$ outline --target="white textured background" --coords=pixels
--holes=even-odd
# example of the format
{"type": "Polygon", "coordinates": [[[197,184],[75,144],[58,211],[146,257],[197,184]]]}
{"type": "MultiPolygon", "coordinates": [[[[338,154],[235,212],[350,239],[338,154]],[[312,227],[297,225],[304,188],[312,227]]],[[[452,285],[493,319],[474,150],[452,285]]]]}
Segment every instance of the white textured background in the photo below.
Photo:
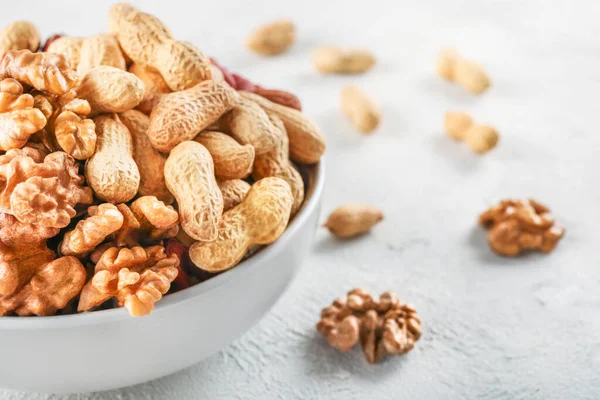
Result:
{"type": "MultiPolygon", "coordinates": [[[[223,64],[269,87],[282,87],[298,93],[308,114],[322,127],[328,138],[328,180],[324,201],[323,215],[344,201],[365,201],[382,207],[387,219],[370,235],[348,243],[335,242],[321,231],[309,261],[287,294],[258,326],[209,361],[172,376],[132,388],[98,394],[71,395],[68,399],[461,399],[600,399],[600,272],[598,244],[600,225],[599,111],[600,75],[600,1],[369,0],[169,1],[136,1],[145,10],[160,16],[180,39],[192,41],[223,64]],[[424,334],[413,352],[369,367],[358,350],[344,355],[330,348],[314,331],[320,308],[355,285],[378,291],[393,289],[416,306],[422,318],[424,334]],[[475,226],[477,214],[503,197],[531,195],[549,204],[568,232],[554,253],[508,260],[490,254],[482,231],[475,226]],[[437,79],[432,70],[436,53],[444,45],[456,46],[461,52],[485,64],[493,80],[493,88],[479,98],[468,95],[461,89],[437,79]],[[352,77],[322,77],[312,69],[308,55],[315,46],[324,44],[368,47],[377,54],[379,62],[367,75],[352,77]],[[474,155],[464,146],[448,140],[441,131],[443,113],[450,108],[470,111],[478,121],[494,124],[501,134],[500,147],[483,156],[474,155]],[[384,119],[381,127],[373,136],[362,136],[354,131],[339,113],[338,95],[342,85],[353,82],[361,86],[382,104],[384,119]],[[259,58],[242,47],[246,34],[257,25],[281,17],[291,17],[298,25],[298,41],[290,53],[274,58],[259,58]]],[[[36,23],[44,35],[62,31],[75,36],[104,32],[109,1],[2,1],[1,25],[23,17],[36,23]]],[[[0,390],[0,399],[62,399],[0,390]]]]}

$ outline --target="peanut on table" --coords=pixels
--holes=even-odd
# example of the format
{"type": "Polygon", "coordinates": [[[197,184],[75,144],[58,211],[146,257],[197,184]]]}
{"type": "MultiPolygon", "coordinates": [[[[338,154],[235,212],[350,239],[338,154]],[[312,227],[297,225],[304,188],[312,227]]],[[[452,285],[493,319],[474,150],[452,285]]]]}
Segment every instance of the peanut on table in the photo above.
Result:
{"type": "MultiPolygon", "coordinates": [[[[300,111],[300,101],[291,93],[261,87],[215,63],[192,44],[178,40],[158,18],[122,2],[109,9],[109,32],[87,37],[52,36],[39,53],[41,37],[33,24],[20,20],[0,31],[0,190],[0,315],[54,315],[124,306],[132,316],[147,315],[164,295],[197,283],[216,272],[229,269],[261,247],[277,240],[304,199],[304,182],[296,167],[317,163],[325,151],[324,135],[300,111]]],[[[284,22],[264,29],[279,38],[258,44],[263,55],[284,51],[293,41],[293,27],[284,22]]]]}

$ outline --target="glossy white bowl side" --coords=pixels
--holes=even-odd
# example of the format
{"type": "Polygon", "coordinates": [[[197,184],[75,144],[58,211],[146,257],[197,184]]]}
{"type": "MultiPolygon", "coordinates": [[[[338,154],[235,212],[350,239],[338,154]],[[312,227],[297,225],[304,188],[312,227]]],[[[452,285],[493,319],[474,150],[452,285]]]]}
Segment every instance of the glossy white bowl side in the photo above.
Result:
{"type": "Polygon", "coordinates": [[[53,393],[65,393],[99,391],[133,385],[167,375],[195,364],[220,350],[239,337],[268,312],[289,285],[304,260],[313,241],[318,220],[324,175],[322,164],[313,175],[312,193],[301,211],[278,241],[233,269],[199,285],[165,297],[150,316],[131,318],[123,308],[77,315],[38,318],[0,317],[0,386],[25,391],[53,393]]]}

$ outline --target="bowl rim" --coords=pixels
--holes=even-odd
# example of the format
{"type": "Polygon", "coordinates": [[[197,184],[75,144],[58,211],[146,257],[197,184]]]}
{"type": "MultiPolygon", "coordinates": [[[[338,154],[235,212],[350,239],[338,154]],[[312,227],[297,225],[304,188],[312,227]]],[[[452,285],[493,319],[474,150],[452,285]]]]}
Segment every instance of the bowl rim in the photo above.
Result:
{"type": "Polygon", "coordinates": [[[140,318],[149,318],[167,308],[200,296],[205,295],[230,281],[250,272],[258,265],[271,256],[276,254],[286,247],[290,239],[307,221],[317,207],[323,192],[325,178],[324,157],[318,163],[310,166],[316,170],[312,175],[315,179],[312,194],[278,240],[257,254],[240,263],[235,267],[206,281],[164,297],[155,306],[152,314],[142,317],[133,317],[128,314],[124,307],[66,315],[37,317],[38,316],[0,316],[0,329],[59,329],[64,328],[99,324],[127,319],[136,320],[140,318]]]}

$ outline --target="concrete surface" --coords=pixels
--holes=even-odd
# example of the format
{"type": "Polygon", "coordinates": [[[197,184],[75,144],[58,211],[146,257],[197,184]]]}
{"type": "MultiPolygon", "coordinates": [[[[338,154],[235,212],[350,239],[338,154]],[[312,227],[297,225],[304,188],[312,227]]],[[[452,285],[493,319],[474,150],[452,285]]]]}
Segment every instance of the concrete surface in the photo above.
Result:
{"type": "MultiPolygon", "coordinates": [[[[67,399],[464,399],[600,399],[600,273],[598,251],[600,213],[598,107],[600,84],[600,3],[592,1],[382,1],[355,2],[343,0],[187,2],[174,0],[138,2],[145,10],[159,15],[180,39],[188,39],[232,69],[268,86],[290,89],[302,98],[306,111],[325,131],[329,140],[328,180],[322,217],[342,202],[369,202],[383,208],[387,219],[368,236],[342,244],[320,231],[313,253],[295,283],[269,316],[237,342],[203,364],[153,382],[109,393],[72,395],[67,399]],[[355,285],[378,292],[390,288],[417,307],[423,322],[423,336],[412,353],[369,367],[358,350],[344,355],[330,348],[314,329],[320,308],[355,285]],[[517,259],[503,259],[490,253],[483,232],[475,226],[477,214],[503,197],[532,196],[550,205],[558,220],[567,228],[567,235],[552,255],[533,254],[517,259]],[[433,73],[435,54],[448,44],[487,66],[494,86],[480,98],[468,95],[460,88],[439,80],[433,73]],[[364,77],[324,77],[314,71],[309,60],[310,50],[321,44],[360,46],[374,50],[380,62],[364,77]],[[494,124],[502,135],[498,148],[482,157],[472,154],[465,146],[448,140],[441,131],[443,113],[449,109],[469,110],[478,121],[494,124]],[[384,117],[381,128],[370,137],[356,133],[339,113],[339,90],[347,83],[357,83],[381,102],[384,117]],[[298,41],[290,53],[269,60],[247,52],[242,45],[247,33],[260,23],[287,16],[298,24],[298,41]]],[[[4,2],[0,26],[23,17],[37,23],[45,36],[60,30],[76,36],[105,31],[108,2],[52,1],[4,2]]],[[[0,399],[59,399],[59,397],[0,391],[0,399]]]]}

